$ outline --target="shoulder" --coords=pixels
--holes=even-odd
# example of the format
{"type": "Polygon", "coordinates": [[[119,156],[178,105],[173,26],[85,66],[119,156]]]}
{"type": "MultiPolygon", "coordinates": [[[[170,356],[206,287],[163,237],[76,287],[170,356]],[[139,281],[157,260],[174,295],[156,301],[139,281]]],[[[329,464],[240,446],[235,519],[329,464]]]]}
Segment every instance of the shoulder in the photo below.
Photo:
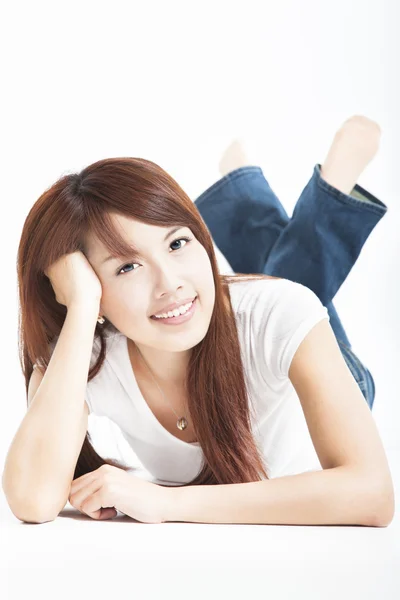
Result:
{"type": "Polygon", "coordinates": [[[285,279],[268,276],[258,279],[245,279],[237,278],[229,282],[229,291],[232,305],[236,313],[243,313],[249,310],[255,305],[261,304],[267,300],[272,298],[279,294],[279,288],[285,287],[286,282],[292,283],[285,279]]]}
{"type": "Polygon", "coordinates": [[[280,315],[284,317],[289,314],[293,316],[311,308],[321,308],[322,304],[314,292],[302,284],[283,278],[268,277],[268,278],[250,280],[231,283],[229,287],[232,305],[235,313],[242,318],[251,317],[253,322],[266,322],[280,315]]]}

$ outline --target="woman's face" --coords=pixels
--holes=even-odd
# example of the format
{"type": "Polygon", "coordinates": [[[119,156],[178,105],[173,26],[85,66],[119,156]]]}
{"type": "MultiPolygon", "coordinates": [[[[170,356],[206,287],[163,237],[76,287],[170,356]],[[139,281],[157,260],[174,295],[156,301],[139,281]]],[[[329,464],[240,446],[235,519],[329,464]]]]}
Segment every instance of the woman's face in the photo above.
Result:
{"type": "Polygon", "coordinates": [[[119,331],[135,342],[166,351],[183,351],[193,347],[206,336],[215,303],[215,291],[213,274],[209,258],[205,249],[194,236],[190,228],[182,227],[170,234],[174,227],[163,227],[148,225],[120,215],[112,214],[111,218],[124,239],[138,249],[142,258],[135,258],[124,260],[114,258],[105,261],[109,253],[97,238],[89,235],[86,240],[87,257],[102,284],[102,295],[100,307],[100,314],[105,316],[119,331]],[[168,325],[150,318],[153,314],[161,314],[166,305],[197,296],[194,313],[191,319],[179,325],[168,325]],[[186,236],[190,241],[183,240],[186,236]]]}

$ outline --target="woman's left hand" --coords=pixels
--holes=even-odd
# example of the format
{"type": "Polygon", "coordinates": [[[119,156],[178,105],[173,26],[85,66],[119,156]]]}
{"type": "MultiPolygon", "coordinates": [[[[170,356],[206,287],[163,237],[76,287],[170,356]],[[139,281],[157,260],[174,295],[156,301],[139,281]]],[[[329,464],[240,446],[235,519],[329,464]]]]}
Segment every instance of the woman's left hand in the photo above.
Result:
{"type": "Polygon", "coordinates": [[[68,500],[73,507],[97,520],[111,519],[117,515],[117,510],[139,521],[147,523],[161,523],[166,521],[171,494],[168,488],[149,482],[111,465],[105,464],[98,469],[75,479],[72,483],[68,500]]]}

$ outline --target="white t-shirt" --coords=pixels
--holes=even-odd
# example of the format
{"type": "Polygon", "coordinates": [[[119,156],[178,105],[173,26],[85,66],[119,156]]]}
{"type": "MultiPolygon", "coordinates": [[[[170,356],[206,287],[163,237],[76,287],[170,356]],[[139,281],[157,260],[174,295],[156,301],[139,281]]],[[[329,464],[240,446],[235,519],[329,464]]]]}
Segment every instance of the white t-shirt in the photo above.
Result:
{"type": "MultiPolygon", "coordinates": [[[[285,279],[266,279],[228,284],[237,326],[246,382],[251,403],[250,408],[252,429],[265,460],[266,471],[269,478],[322,469],[313,445],[298,396],[288,376],[291,361],[301,342],[316,323],[330,315],[314,292],[301,284],[285,279]]],[[[126,336],[114,328],[107,336],[107,349],[106,358],[100,371],[87,385],[85,398],[91,414],[108,418],[115,423],[153,482],[168,485],[186,483],[193,479],[201,469],[203,453],[199,443],[186,443],[168,432],[152,413],[140,391],[129,358],[126,336]]],[[[91,363],[93,364],[98,354],[99,344],[95,339],[91,363]]]]}

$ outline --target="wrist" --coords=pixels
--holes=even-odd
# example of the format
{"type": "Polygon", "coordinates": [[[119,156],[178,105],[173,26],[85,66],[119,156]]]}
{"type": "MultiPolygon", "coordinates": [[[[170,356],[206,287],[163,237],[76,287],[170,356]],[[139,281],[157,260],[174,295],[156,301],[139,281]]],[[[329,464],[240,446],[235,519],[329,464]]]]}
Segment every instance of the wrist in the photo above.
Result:
{"type": "Polygon", "coordinates": [[[166,486],[162,489],[165,491],[163,513],[163,522],[175,521],[179,521],[179,515],[180,513],[179,508],[181,500],[182,491],[180,487],[170,486],[166,486]]]}
{"type": "Polygon", "coordinates": [[[73,301],[67,308],[68,313],[81,314],[85,315],[87,318],[92,316],[97,319],[99,315],[100,307],[100,301],[85,299],[87,300],[81,301],[73,301]]]}

